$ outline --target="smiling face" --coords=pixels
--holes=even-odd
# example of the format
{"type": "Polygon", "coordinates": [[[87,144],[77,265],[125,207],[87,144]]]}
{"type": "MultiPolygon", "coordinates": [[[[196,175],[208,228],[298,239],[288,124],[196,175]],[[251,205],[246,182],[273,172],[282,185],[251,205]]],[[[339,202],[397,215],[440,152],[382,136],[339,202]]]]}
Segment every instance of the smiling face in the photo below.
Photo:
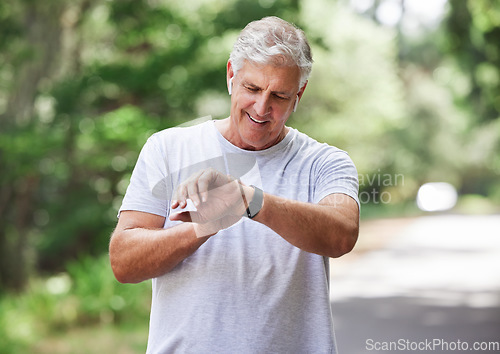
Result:
{"type": "Polygon", "coordinates": [[[228,83],[232,77],[231,115],[228,123],[222,131],[223,136],[233,144],[243,149],[252,150],[261,150],[271,147],[283,139],[287,132],[285,124],[292,112],[296,100],[300,100],[306,85],[299,90],[300,72],[298,66],[281,66],[256,64],[246,61],[235,76],[230,61],[228,65],[227,75],[228,83]]]}

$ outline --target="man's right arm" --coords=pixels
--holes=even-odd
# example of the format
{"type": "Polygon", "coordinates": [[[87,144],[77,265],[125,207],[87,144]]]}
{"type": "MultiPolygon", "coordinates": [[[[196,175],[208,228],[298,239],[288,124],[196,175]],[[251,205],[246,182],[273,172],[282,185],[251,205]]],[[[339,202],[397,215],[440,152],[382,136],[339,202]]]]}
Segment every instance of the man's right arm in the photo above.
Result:
{"type": "Polygon", "coordinates": [[[122,283],[138,283],[148,279],[160,276],[170,271],[183,260],[195,252],[210,237],[197,237],[193,224],[189,223],[183,223],[167,229],[163,229],[165,218],[157,215],[136,211],[121,211],[117,226],[111,237],[109,248],[111,266],[117,280],[122,283]]]}

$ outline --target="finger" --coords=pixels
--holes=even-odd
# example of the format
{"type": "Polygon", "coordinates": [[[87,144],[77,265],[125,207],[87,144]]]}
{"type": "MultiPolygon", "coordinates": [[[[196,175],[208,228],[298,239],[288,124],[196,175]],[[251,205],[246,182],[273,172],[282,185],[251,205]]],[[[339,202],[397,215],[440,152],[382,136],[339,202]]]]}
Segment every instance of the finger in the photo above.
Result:
{"type": "Polygon", "coordinates": [[[189,212],[181,212],[179,213],[171,214],[169,217],[170,220],[173,221],[192,222],[191,213],[189,212]]]}
{"type": "Polygon", "coordinates": [[[185,208],[187,204],[187,200],[186,202],[187,196],[188,195],[187,192],[186,186],[185,184],[180,184],[176,190],[175,197],[173,204],[175,201],[176,207],[178,207],[185,208]]]}
{"type": "Polygon", "coordinates": [[[197,208],[200,204],[200,197],[198,193],[198,180],[195,180],[188,183],[186,187],[188,196],[192,201],[197,208]]]}
{"type": "MultiPolygon", "coordinates": [[[[178,199],[182,208],[185,208],[187,205],[187,198],[191,198],[193,202],[195,202],[197,193],[194,188],[198,188],[192,185],[196,184],[198,179],[203,173],[203,171],[198,171],[192,175],[186,180],[178,186],[177,191],[178,199]]],[[[195,203],[196,207],[198,205],[195,203]]]]}
{"type": "Polygon", "coordinates": [[[201,198],[202,202],[206,202],[208,199],[208,193],[210,184],[214,177],[213,175],[210,171],[206,173],[202,175],[201,175],[198,181],[198,192],[201,198]]]}
{"type": "Polygon", "coordinates": [[[216,171],[215,170],[212,176],[213,180],[213,183],[217,186],[223,186],[229,183],[234,179],[231,175],[227,175],[223,173],[216,171]]]}

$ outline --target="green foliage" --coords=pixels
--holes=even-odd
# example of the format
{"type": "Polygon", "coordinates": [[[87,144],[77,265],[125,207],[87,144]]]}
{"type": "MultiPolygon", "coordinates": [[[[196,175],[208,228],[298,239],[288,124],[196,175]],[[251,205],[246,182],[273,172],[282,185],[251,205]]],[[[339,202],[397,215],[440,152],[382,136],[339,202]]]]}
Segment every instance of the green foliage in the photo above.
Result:
{"type": "Polygon", "coordinates": [[[461,151],[463,155],[461,192],[465,193],[478,194],[489,197],[498,203],[499,199],[497,191],[500,187],[500,170],[498,160],[498,151],[500,151],[500,55],[500,13],[497,2],[493,0],[467,0],[450,2],[450,13],[445,22],[447,32],[446,41],[443,46],[443,51],[456,66],[461,69],[461,74],[464,78],[466,88],[460,92],[454,92],[456,101],[468,118],[463,135],[461,151]]]}
{"type": "Polygon", "coordinates": [[[414,198],[419,186],[427,181],[445,181],[451,183],[464,193],[479,193],[497,201],[500,171],[497,156],[500,149],[499,115],[497,107],[500,71],[498,37],[500,29],[495,11],[482,11],[493,6],[489,0],[479,1],[450,2],[451,10],[441,27],[431,28],[419,36],[406,36],[399,26],[388,28],[372,22],[374,15],[382,2],[374,2],[371,9],[366,10],[367,17],[356,16],[341,6],[320,0],[314,0],[301,10],[307,32],[317,38],[314,50],[316,61],[311,79],[294,124],[319,139],[346,149],[354,160],[362,176],[404,175],[404,186],[361,185],[361,192],[388,192],[393,197],[391,202],[404,204],[414,198]]]}
{"type": "Polygon", "coordinates": [[[449,54],[453,55],[468,77],[471,83],[470,91],[462,98],[468,100],[470,109],[474,112],[475,122],[482,122],[500,118],[500,99],[498,95],[500,88],[500,48],[498,44],[500,40],[500,14],[497,1],[493,0],[468,0],[450,2],[451,13],[446,22],[448,30],[448,39],[445,49],[449,54]]]}
{"type": "Polygon", "coordinates": [[[482,195],[474,194],[466,194],[461,197],[457,205],[456,210],[457,212],[466,214],[477,215],[494,213],[498,213],[499,209],[497,204],[493,203],[492,200],[482,195]]]}
{"type": "Polygon", "coordinates": [[[104,325],[108,324],[121,325],[134,322],[140,322],[147,326],[150,305],[151,287],[150,281],[134,285],[126,285],[118,283],[114,278],[110,268],[107,256],[102,256],[97,258],[86,257],[77,262],[71,263],[68,267],[68,272],[56,274],[46,278],[34,278],[30,283],[28,291],[20,296],[4,295],[0,300],[0,352],[5,353],[24,351],[47,336],[61,332],[65,332],[72,328],[99,324],[104,325]]]}
{"type": "Polygon", "coordinates": [[[71,263],[68,267],[68,275],[73,281],[73,293],[80,301],[78,309],[79,317],[79,321],[88,322],[115,322],[137,320],[147,320],[149,314],[151,282],[144,282],[138,285],[121,284],[116,281],[112,273],[107,255],[98,258],[86,257],[77,262],[71,263]]]}
{"type": "Polygon", "coordinates": [[[316,138],[347,150],[353,158],[361,173],[387,169],[391,163],[393,155],[388,146],[394,143],[386,137],[397,129],[406,125],[408,118],[404,114],[404,100],[401,80],[398,76],[396,42],[395,32],[377,26],[369,20],[363,19],[344,8],[323,0],[314,0],[304,7],[302,12],[303,22],[307,25],[306,32],[317,38],[321,38],[321,42],[313,46],[315,62],[306,92],[298,110],[297,117],[293,116],[293,124],[316,138]]]}

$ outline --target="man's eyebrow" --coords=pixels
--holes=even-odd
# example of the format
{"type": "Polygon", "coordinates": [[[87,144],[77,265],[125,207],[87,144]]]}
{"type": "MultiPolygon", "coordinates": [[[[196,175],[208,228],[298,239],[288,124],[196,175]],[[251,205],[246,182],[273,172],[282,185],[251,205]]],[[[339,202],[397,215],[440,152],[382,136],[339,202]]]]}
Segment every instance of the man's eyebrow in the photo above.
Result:
{"type": "Polygon", "coordinates": [[[280,96],[282,96],[288,99],[292,97],[293,96],[293,92],[291,95],[289,92],[279,91],[272,91],[272,94],[280,96]]]}
{"type": "MultiPolygon", "coordinates": [[[[272,93],[276,95],[280,95],[285,96],[289,98],[293,96],[293,94],[288,93],[290,92],[280,91],[272,91],[272,93]]],[[[243,85],[246,86],[256,89],[262,90],[263,89],[259,86],[255,84],[245,81],[244,80],[243,85]]]]}
{"type": "Polygon", "coordinates": [[[244,86],[249,86],[253,88],[260,89],[262,89],[257,85],[246,81],[244,82],[243,83],[244,86]]]}

